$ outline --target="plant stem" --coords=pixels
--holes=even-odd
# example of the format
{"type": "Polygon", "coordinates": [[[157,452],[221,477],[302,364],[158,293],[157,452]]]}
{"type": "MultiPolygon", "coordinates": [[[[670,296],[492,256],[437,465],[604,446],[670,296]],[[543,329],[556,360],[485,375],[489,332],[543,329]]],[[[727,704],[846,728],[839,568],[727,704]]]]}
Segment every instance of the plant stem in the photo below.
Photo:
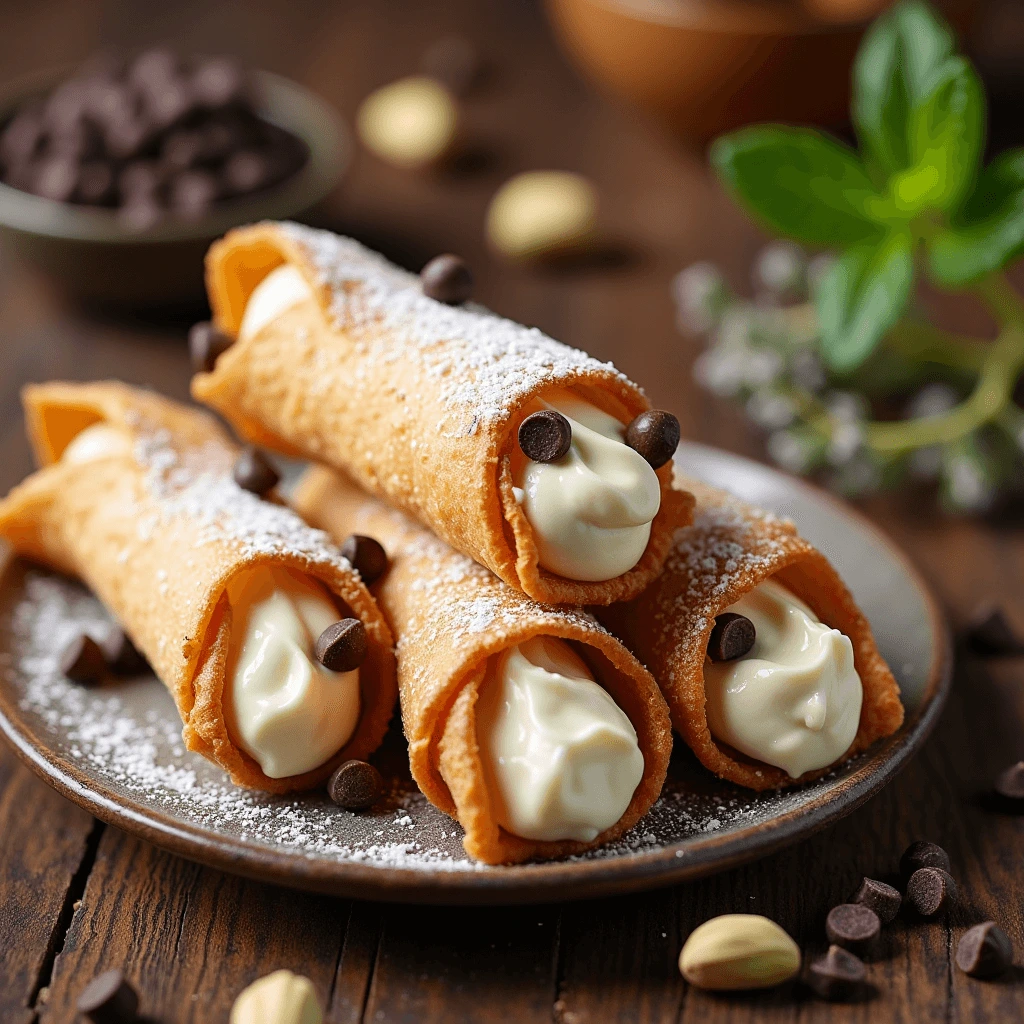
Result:
{"type": "Polygon", "coordinates": [[[899,422],[874,422],[866,424],[865,435],[868,446],[882,456],[894,457],[914,449],[939,444],[949,444],[999,416],[1010,400],[1016,380],[1024,367],[1024,303],[1002,274],[997,272],[979,282],[978,292],[1003,326],[998,337],[985,354],[974,391],[966,400],[944,414],[899,422]]]}
{"type": "Polygon", "coordinates": [[[987,340],[947,332],[921,321],[903,320],[890,331],[889,339],[895,349],[909,360],[915,362],[930,362],[974,374],[980,372],[993,343],[987,340]]]}

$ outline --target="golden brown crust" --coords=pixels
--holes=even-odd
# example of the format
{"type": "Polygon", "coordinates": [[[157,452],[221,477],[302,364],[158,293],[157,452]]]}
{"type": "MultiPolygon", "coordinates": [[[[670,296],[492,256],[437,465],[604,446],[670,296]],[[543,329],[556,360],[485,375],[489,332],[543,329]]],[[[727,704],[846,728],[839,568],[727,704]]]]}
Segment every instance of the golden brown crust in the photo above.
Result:
{"type": "Polygon", "coordinates": [[[398,676],[404,729],[409,742],[411,772],[429,801],[458,819],[466,832],[464,844],[469,855],[489,863],[511,863],[578,853],[616,838],[637,822],[660,794],[672,745],[668,710],[650,674],[590,616],[580,610],[535,604],[398,512],[384,507],[330,470],[316,467],[305,474],[294,497],[294,504],[307,520],[341,539],[354,532],[375,536],[389,553],[390,569],[374,589],[397,638],[398,676]],[[512,835],[497,825],[487,789],[476,736],[476,702],[488,658],[538,634],[568,639],[633,723],[645,761],[644,775],[622,819],[591,843],[530,841],[512,835]]]}
{"type": "Polygon", "coordinates": [[[715,616],[768,578],[775,577],[812,608],[822,621],[846,634],[853,642],[855,665],[864,686],[859,732],[841,761],[900,728],[904,714],[896,681],[879,652],[868,623],[833,567],[821,553],[799,536],[794,525],[744,503],[725,492],[694,480],[684,480],[682,484],[696,495],[694,525],[680,531],[660,577],[641,596],[632,602],[597,611],[600,618],[652,671],[668,701],[674,726],[706,768],[723,778],[758,791],[809,781],[831,769],[810,772],[795,781],[784,770],[758,762],[715,740],[709,730],[705,708],[704,669],[705,654],[715,616]]]}
{"type": "Polygon", "coordinates": [[[317,297],[297,304],[220,356],[213,372],[194,377],[192,394],[228,417],[239,433],[256,443],[335,466],[365,490],[408,512],[452,546],[489,568],[511,586],[542,602],[604,604],[638,594],[660,569],[675,529],[690,522],[692,499],[671,488],[671,465],[661,468],[662,503],[642,562],[621,577],[598,583],[578,583],[540,570],[530,525],[513,497],[507,467],[519,424],[531,404],[548,389],[567,387],[625,423],[650,407],[642,391],[612,367],[473,305],[453,308],[423,297],[417,280],[349,239],[292,225],[267,223],[232,231],[212,247],[207,258],[207,285],[217,325],[236,336],[249,295],[267,273],[286,262],[299,270],[317,297]]]}
{"type": "Polygon", "coordinates": [[[106,604],[170,690],[181,715],[185,744],[221,766],[237,784],[276,793],[318,786],[343,759],[368,756],[382,740],[397,696],[391,634],[372,596],[326,537],[304,525],[291,511],[241,491],[229,476],[237,451],[211,416],[117,383],[53,384],[26,387],[23,397],[31,441],[43,467],[14,489],[0,505],[0,532],[17,552],[82,578],[106,604]],[[272,780],[229,737],[222,708],[231,614],[224,587],[238,571],[261,564],[289,567],[322,580],[338,601],[340,614],[351,614],[363,620],[372,648],[361,672],[362,715],[353,738],[330,762],[299,776],[272,780]],[[65,447],[82,428],[103,421],[116,425],[134,440],[134,453],[77,464],[58,461],[65,447]]]}

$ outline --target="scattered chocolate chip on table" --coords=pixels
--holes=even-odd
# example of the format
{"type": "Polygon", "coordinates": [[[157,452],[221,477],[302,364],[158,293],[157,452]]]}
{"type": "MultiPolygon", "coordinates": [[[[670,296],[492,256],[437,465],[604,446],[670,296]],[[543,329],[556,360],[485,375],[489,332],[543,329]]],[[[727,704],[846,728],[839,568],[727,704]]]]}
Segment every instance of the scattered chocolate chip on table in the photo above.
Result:
{"type": "Polygon", "coordinates": [[[924,867],[914,872],[908,883],[906,897],[908,904],[922,917],[929,918],[946,913],[957,896],[957,887],[951,875],[946,871],[937,867],[924,867]]]}

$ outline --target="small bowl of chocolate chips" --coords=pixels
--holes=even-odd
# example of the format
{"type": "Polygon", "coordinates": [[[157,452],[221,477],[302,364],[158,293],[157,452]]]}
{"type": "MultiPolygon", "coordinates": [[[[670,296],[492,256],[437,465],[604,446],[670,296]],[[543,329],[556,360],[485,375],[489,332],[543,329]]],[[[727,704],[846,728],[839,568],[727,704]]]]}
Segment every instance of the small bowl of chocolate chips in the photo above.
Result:
{"type": "Polygon", "coordinates": [[[258,220],[296,218],[317,206],[337,184],[348,163],[350,148],[347,131],[330,105],[296,83],[266,72],[246,70],[230,56],[180,56],[166,48],[152,48],[130,58],[98,57],[73,73],[23,83],[0,98],[0,245],[44,269],[72,294],[103,303],[137,307],[186,303],[203,295],[202,258],[210,242],[233,226],[258,220]]]}

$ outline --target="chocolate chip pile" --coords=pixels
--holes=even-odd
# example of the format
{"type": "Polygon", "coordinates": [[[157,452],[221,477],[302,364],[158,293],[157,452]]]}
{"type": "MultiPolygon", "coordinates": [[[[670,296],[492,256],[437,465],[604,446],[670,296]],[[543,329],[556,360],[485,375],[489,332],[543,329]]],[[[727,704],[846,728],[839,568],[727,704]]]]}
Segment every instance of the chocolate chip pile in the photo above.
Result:
{"type": "MultiPolygon", "coordinates": [[[[911,918],[920,921],[935,920],[948,914],[958,902],[957,884],[950,873],[951,861],[945,850],[929,841],[915,841],[905,851],[898,866],[905,897],[896,887],[865,877],[849,903],[837,905],[827,915],[825,929],[830,946],[826,953],[806,963],[802,980],[819,996],[832,1000],[857,999],[862,993],[867,973],[861,957],[870,958],[877,948],[882,928],[894,921],[903,906],[911,918]]],[[[991,920],[967,929],[957,944],[956,963],[961,970],[973,977],[992,978],[1004,973],[1012,965],[1013,951],[1006,933],[991,920]]]]}
{"type": "Polygon", "coordinates": [[[128,62],[100,60],[58,85],[48,96],[25,103],[0,129],[0,180],[11,187],[56,201],[116,210],[121,221],[132,230],[146,230],[169,216],[194,221],[206,215],[216,203],[265,190],[296,174],[309,155],[303,141],[259,116],[256,90],[249,74],[228,57],[180,58],[166,49],[149,49],[128,62]]]}

